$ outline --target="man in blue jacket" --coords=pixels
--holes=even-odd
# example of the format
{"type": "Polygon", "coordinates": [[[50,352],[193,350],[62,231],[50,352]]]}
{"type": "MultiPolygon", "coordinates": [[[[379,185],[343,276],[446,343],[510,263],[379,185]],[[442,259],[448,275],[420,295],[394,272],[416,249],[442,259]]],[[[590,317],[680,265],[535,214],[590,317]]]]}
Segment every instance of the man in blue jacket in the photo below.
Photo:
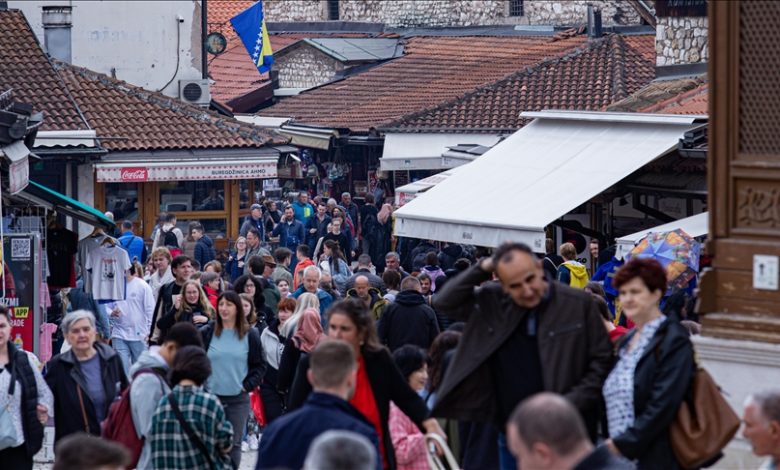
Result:
{"type": "MultiPolygon", "coordinates": [[[[287,206],[284,211],[284,215],[282,219],[272,232],[273,237],[279,237],[279,246],[289,248],[294,254],[299,244],[305,244],[305,231],[304,226],[300,221],[295,218],[294,211],[292,206],[287,206]]],[[[291,266],[295,266],[297,260],[294,255],[291,266]]]]}
{"type": "Polygon", "coordinates": [[[216,255],[212,240],[204,232],[204,227],[199,223],[195,223],[191,228],[191,235],[194,240],[196,240],[196,244],[194,252],[194,258],[200,265],[202,269],[205,269],[205,265],[209,262],[215,259],[216,255]]]}
{"type": "Polygon", "coordinates": [[[128,252],[129,258],[132,261],[136,260],[143,265],[146,263],[147,257],[147,249],[142,238],[134,235],[133,230],[133,223],[127,219],[122,222],[122,234],[118,239],[119,245],[128,252]]]}
{"type": "MultiPolygon", "coordinates": [[[[319,345],[309,356],[310,367],[306,375],[314,390],[301,408],[279,418],[268,426],[264,433],[259,447],[256,470],[276,468],[302,468],[307,452],[313,440],[324,432],[332,430],[344,430],[354,432],[368,438],[375,448],[377,456],[381,455],[379,451],[378,438],[374,428],[360,412],[348,403],[354,392],[357,381],[357,363],[355,353],[349,345],[340,341],[328,341],[319,345]]],[[[376,470],[382,469],[381,459],[377,458],[376,470]]]]}

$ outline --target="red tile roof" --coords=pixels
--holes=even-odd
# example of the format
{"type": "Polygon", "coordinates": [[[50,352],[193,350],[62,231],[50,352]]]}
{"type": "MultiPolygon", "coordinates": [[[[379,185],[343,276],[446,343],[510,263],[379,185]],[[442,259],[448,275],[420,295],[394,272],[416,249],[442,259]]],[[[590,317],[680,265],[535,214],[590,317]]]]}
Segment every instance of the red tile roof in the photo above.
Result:
{"type": "Polygon", "coordinates": [[[208,0],[207,5],[207,20],[210,32],[214,31],[218,31],[227,37],[235,36],[235,33],[229,22],[229,20],[256,2],[253,0],[208,0]]]}
{"type": "Polygon", "coordinates": [[[658,80],[649,84],[627,98],[608,107],[608,111],[620,111],[667,114],[685,114],[708,115],[708,83],[706,75],[666,80],[658,80]]]}
{"type": "Polygon", "coordinates": [[[265,116],[292,117],[299,123],[350,129],[354,132],[366,132],[371,128],[382,127],[409,114],[434,107],[545,59],[559,57],[582,45],[587,40],[581,36],[554,41],[546,37],[497,37],[470,36],[466,37],[412,37],[406,45],[406,55],[354,76],[328,84],[297,96],[285,99],[279,103],[258,113],[265,116]]]}
{"type": "Polygon", "coordinates": [[[199,149],[259,147],[268,144],[287,142],[281,136],[220,115],[163,95],[159,93],[149,91],[89,70],[56,61],[55,66],[67,84],[75,100],[79,105],[88,121],[96,131],[102,146],[111,151],[199,149]]]}
{"type": "Polygon", "coordinates": [[[517,130],[529,121],[518,116],[524,111],[537,111],[545,109],[602,110],[608,105],[624,98],[640,89],[655,77],[655,57],[651,59],[631,45],[643,47],[654,44],[654,36],[630,37],[631,41],[619,35],[612,35],[589,43],[565,56],[544,61],[519,71],[505,78],[431,109],[416,113],[387,125],[388,129],[439,131],[467,131],[471,132],[505,130],[517,130]]]}
{"type": "Polygon", "coordinates": [[[85,130],[90,128],[80,115],[76,103],[72,100],[64,83],[52,66],[47,55],[43,51],[22,12],[17,10],[0,11],[0,91],[13,87],[15,101],[31,104],[35,111],[44,111],[44,119],[40,130],[85,130]]]}

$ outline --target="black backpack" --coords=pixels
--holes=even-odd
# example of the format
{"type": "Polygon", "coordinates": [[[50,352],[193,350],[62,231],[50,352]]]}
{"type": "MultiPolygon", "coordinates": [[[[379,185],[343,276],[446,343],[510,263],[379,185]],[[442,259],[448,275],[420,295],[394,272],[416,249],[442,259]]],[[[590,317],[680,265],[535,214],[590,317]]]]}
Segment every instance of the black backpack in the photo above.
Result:
{"type": "Polygon", "coordinates": [[[163,232],[163,246],[169,247],[180,248],[179,246],[177,237],[175,233],[173,233],[173,227],[168,231],[163,232]]]}

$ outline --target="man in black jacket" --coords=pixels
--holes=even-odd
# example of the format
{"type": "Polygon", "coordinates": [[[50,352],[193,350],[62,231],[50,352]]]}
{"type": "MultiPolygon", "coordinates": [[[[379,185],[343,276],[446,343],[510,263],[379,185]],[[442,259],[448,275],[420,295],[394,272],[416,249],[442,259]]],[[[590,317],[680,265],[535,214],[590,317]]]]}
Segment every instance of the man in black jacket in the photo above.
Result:
{"type": "Polygon", "coordinates": [[[372,260],[370,256],[366,254],[362,254],[358,257],[357,268],[352,276],[346,281],[343,294],[354,287],[355,281],[359,276],[363,276],[367,278],[372,288],[378,289],[383,295],[386,293],[386,287],[381,277],[371,272],[372,260]]]}
{"type": "MultiPolygon", "coordinates": [[[[518,243],[507,243],[497,249],[492,259],[487,258],[446,284],[433,301],[436,311],[467,323],[454,359],[437,394],[433,415],[473,421],[491,420],[502,430],[511,413],[520,401],[543,390],[563,394],[580,411],[593,440],[600,412],[602,386],[612,366],[612,349],[595,302],[586,292],[546,280],[541,263],[528,246],[518,243]],[[500,282],[480,285],[492,278],[495,271],[500,282]]],[[[501,468],[510,468],[515,465],[503,434],[499,438],[501,468]]]]}
{"type": "Polygon", "coordinates": [[[159,293],[155,307],[152,323],[152,333],[149,339],[150,345],[162,344],[163,338],[159,329],[156,325],[158,320],[171,310],[174,304],[174,298],[181,294],[181,290],[184,284],[189,280],[193,273],[192,262],[188,256],[184,255],[179,255],[172,260],[171,264],[171,268],[174,280],[162,286],[159,293]]]}
{"type": "Polygon", "coordinates": [[[417,278],[410,276],[401,282],[401,291],[396,297],[395,301],[386,307],[378,323],[378,334],[380,341],[393,351],[406,344],[411,344],[427,350],[440,331],[437,322],[435,313],[422,295],[420,282],[417,278]]]}

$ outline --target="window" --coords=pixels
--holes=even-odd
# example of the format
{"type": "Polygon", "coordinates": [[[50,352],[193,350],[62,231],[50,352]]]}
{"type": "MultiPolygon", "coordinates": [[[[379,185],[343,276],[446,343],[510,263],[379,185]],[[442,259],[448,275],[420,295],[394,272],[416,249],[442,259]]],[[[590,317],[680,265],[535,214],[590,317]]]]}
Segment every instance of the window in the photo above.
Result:
{"type": "Polygon", "coordinates": [[[119,223],[124,220],[136,221],[138,218],[138,200],[139,196],[137,183],[106,183],[104,192],[105,196],[105,210],[113,213],[115,220],[119,223]]]}
{"type": "Polygon", "coordinates": [[[328,20],[334,21],[339,20],[339,0],[327,0],[328,16],[328,20]]]}
{"type": "Polygon", "coordinates": [[[160,210],[167,212],[206,211],[221,211],[225,210],[225,185],[224,181],[178,181],[180,182],[160,183],[160,210]]]}
{"type": "Polygon", "coordinates": [[[523,0],[509,0],[509,17],[518,17],[524,15],[524,9],[523,0]]]}

